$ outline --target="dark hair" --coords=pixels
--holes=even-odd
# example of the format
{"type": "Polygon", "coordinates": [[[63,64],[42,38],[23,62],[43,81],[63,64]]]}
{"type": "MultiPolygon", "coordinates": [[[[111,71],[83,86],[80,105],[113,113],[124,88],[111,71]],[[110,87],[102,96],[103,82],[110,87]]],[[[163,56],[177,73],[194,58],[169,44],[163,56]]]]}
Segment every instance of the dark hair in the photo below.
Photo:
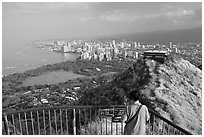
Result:
{"type": "Polygon", "coordinates": [[[132,90],[129,95],[129,99],[136,101],[139,100],[140,95],[140,91],[136,90],[132,90]]]}

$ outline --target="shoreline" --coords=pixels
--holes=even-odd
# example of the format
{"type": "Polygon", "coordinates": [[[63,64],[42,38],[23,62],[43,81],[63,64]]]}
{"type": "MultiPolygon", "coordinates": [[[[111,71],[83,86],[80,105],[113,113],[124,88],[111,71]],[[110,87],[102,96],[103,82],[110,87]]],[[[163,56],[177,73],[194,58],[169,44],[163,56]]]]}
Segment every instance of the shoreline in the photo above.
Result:
{"type": "Polygon", "coordinates": [[[50,51],[50,48],[48,47],[43,48],[45,49],[38,48],[38,45],[33,42],[25,43],[27,42],[15,42],[13,43],[3,43],[2,47],[3,53],[7,53],[8,54],[3,54],[2,65],[2,72],[3,76],[7,76],[16,73],[21,73],[25,71],[37,68],[47,64],[51,64],[58,63],[70,60],[75,60],[80,55],[73,53],[58,53],[50,51]]]}

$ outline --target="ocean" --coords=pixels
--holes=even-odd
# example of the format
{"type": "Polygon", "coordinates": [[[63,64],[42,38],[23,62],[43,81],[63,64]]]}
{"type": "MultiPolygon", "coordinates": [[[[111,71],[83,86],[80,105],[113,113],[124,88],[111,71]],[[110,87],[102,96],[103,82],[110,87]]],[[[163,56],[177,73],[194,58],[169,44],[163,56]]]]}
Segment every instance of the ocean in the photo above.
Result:
{"type": "Polygon", "coordinates": [[[66,61],[70,60],[70,61],[74,60],[79,57],[79,55],[74,53],[67,53],[53,52],[49,47],[45,47],[41,48],[31,41],[2,41],[2,75],[7,75],[18,72],[23,72],[27,70],[33,69],[40,66],[48,64],[52,64],[66,61]]]}

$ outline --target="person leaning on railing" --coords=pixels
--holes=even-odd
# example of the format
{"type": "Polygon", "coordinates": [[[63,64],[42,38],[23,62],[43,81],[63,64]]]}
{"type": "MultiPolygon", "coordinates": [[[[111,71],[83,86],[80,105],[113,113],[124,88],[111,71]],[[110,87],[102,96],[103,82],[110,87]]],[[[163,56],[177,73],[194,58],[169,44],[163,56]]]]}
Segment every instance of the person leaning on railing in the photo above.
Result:
{"type": "Polygon", "coordinates": [[[130,105],[127,106],[126,111],[122,117],[122,121],[126,123],[126,124],[124,128],[124,135],[145,135],[146,131],[146,122],[149,120],[150,116],[148,110],[148,108],[144,105],[142,105],[139,101],[140,92],[136,90],[134,90],[130,92],[129,97],[130,101],[130,105]]]}

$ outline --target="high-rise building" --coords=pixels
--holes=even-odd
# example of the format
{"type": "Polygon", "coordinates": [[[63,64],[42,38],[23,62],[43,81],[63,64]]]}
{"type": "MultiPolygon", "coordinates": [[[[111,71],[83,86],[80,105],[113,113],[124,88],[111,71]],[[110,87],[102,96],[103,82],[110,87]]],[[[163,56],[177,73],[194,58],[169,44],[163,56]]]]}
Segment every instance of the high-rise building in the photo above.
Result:
{"type": "Polygon", "coordinates": [[[134,46],[136,49],[138,45],[137,46],[137,42],[136,43],[135,41],[134,46]]]}
{"type": "Polygon", "coordinates": [[[114,39],[113,41],[113,48],[117,47],[116,46],[116,43],[114,39]]]}
{"type": "Polygon", "coordinates": [[[124,48],[125,45],[123,41],[121,44],[121,48],[124,48]]]}
{"type": "Polygon", "coordinates": [[[68,51],[71,51],[72,50],[72,46],[71,43],[67,43],[67,47],[68,51]]]}
{"type": "Polygon", "coordinates": [[[170,42],[170,50],[172,47],[172,42],[170,42]]]}
{"type": "Polygon", "coordinates": [[[97,54],[93,54],[93,59],[96,60],[97,60],[98,56],[97,54]]]}
{"type": "Polygon", "coordinates": [[[122,49],[122,58],[125,59],[127,55],[127,53],[125,49],[122,49]]]}
{"type": "Polygon", "coordinates": [[[99,61],[103,61],[104,57],[104,53],[100,53],[98,57],[99,57],[99,61]]]}
{"type": "Polygon", "coordinates": [[[141,46],[139,42],[138,41],[138,46],[140,49],[140,45],[141,46]]]}
{"type": "Polygon", "coordinates": [[[139,54],[138,56],[138,52],[135,52],[135,58],[138,58],[139,54]]]}
{"type": "Polygon", "coordinates": [[[173,47],[173,51],[176,53],[178,53],[178,51],[177,47],[173,47]]]}
{"type": "Polygon", "coordinates": [[[113,58],[116,58],[119,52],[119,51],[116,46],[114,49],[113,47],[113,58]]]}
{"type": "Polygon", "coordinates": [[[84,52],[82,52],[81,57],[81,59],[86,59],[90,60],[91,59],[90,52],[86,51],[84,52]]]}

